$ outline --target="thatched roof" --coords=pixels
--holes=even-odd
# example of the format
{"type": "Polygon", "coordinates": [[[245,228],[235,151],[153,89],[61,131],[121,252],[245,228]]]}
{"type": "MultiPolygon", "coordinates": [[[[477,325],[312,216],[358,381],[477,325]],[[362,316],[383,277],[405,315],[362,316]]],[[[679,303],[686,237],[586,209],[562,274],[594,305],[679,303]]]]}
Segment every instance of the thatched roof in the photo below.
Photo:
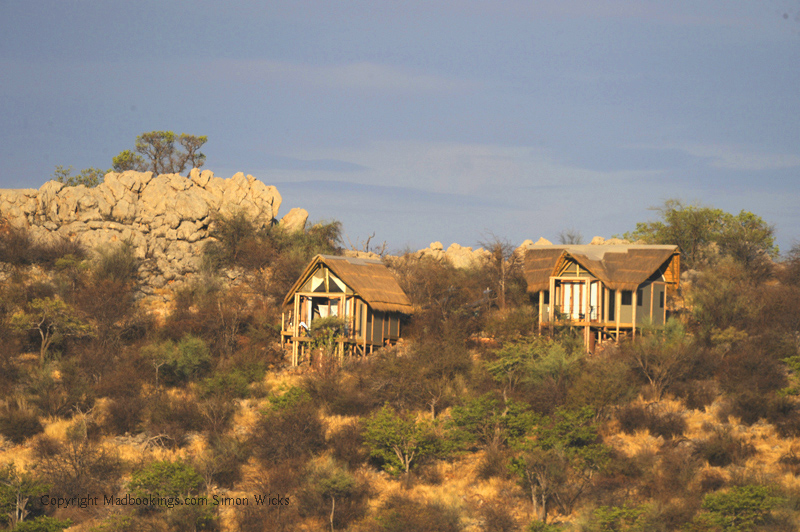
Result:
{"type": "Polygon", "coordinates": [[[412,313],[412,304],[389,269],[379,260],[366,259],[327,255],[317,255],[306,268],[301,276],[294,284],[284,300],[284,305],[291,305],[295,293],[306,281],[320,265],[325,265],[343,282],[348,286],[370,306],[377,311],[399,312],[407,314],[412,313]]]}
{"type": "Polygon", "coordinates": [[[530,293],[548,289],[550,276],[555,276],[565,260],[572,259],[600,280],[606,287],[616,290],[634,290],[661,268],[671,266],[670,262],[679,254],[677,246],[669,245],[546,245],[531,247],[526,251],[523,269],[530,293]]]}

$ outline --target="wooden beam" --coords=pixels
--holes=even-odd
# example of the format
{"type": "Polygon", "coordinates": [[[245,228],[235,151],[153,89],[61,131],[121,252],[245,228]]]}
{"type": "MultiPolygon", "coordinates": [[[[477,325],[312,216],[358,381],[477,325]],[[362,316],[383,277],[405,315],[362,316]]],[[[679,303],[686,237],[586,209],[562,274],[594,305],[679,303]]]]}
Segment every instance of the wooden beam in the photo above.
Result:
{"type": "Polygon", "coordinates": [[[638,288],[632,291],[632,322],[633,326],[632,333],[634,339],[636,336],[636,321],[638,310],[638,288]]]}
{"type": "Polygon", "coordinates": [[[557,300],[555,290],[555,278],[550,277],[549,282],[550,302],[548,310],[548,320],[551,324],[554,320],[554,313],[557,300]]]}

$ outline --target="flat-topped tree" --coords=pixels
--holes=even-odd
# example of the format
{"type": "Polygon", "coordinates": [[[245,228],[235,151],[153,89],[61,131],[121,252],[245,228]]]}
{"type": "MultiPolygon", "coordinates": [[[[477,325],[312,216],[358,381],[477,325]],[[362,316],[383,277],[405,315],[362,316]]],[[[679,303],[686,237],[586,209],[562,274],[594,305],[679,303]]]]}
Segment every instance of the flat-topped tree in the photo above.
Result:
{"type": "Polygon", "coordinates": [[[129,170],[144,171],[151,171],[156,175],[172,173],[182,173],[188,169],[199,168],[204,164],[206,157],[199,149],[207,142],[207,136],[196,136],[183,133],[179,135],[171,131],[152,131],[138,136],[136,140],[135,152],[127,149],[112,159],[114,171],[120,172],[129,170]]]}

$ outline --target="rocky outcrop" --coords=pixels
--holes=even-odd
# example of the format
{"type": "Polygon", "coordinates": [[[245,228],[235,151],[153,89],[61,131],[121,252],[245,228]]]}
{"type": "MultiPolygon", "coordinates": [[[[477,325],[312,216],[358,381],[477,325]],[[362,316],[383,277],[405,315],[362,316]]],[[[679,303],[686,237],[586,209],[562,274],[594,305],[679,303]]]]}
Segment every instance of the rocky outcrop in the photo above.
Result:
{"type": "Polygon", "coordinates": [[[438,260],[446,260],[452,264],[455,268],[465,268],[478,267],[486,263],[492,255],[481,247],[475,250],[471,247],[465,247],[455,243],[451,244],[445,251],[442,242],[434,242],[427,248],[417,251],[414,255],[419,258],[428,257],[438,260]]]}
{"type": "Polygon", "coordinates": [[[252,176],[239,173],[228,179],[215,177],[212,171],[193,169],[188,178],[174,173],[153,177],[151,172],[108,173],[98,187],[67,186],[51,180],[38,189],[0,190],[0,213],[11,225],[27,228],[33,240],[44,242],[63,239],[76,241],[91,249],[122,242],[130,243],[136,256],[141,259],[145,289],[160,288],[170,281],[199,268],[203,246],[211,238],[209,234],[216,214],[227,215],[240,211],[260,229],[272,224],[277,217],[282,198],[275,187],[266,185],[252,176]]]}

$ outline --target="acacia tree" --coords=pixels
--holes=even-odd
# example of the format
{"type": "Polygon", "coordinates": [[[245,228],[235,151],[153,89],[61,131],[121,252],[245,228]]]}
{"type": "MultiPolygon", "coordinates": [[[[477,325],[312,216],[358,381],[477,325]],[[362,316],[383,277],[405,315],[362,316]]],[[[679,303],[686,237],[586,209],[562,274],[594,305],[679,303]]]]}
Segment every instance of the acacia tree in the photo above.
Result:
{"type": "Polygon", "coordinates": [[[358,499],[359,487],[354,476],[343,466],[328,456],[316,461],[308,468],[305,493],[308,505],[312,507],[317,506],[318,513],[327,515],[330,525],[331,532],[335,532],[335,524],[341,524],[342,519],[336,519],[337,500],[341,507],[343,501],[358,502],[351,499],[358,499]],[[330,513],[324,505],[318,504],[322,501],[329,503],[330,513]],[[318,503],[313,499],[322,499],[318,503]]]}
{"type": "Polygon", "coordinates": [[[404,471],[407,477],[412,464],[437,452],[437,444],[436,437],[430,425],[423,422],[417,422],[410,413],[398,414],[387,404],[366,422],[364,437],[366,445],[370,448],[371,455],[384,460],[384,467],[389,473],[397,475],[404,471]]]}
{"type": "Polygon", "coordinates": [[[19,331],[25,331],[34,330],[38,331],[41,337],[40,354],[40,363],[44,364],[47,352],[54,341],[59,337],[84,335],[90,333],[90,326],[76,316],[75,311],[62,300],[47,297],[43,299],[38,298],[31,301],[24,310],[16,313],[12,316],[12,326],[19,331]]]}
{"type": "Polygon", "coordinates": [[[171,131],[152,131],[138,136],[136,140],[135,151],[127,150],[123,151],[112,160],[114,170],[120,172],[128,170],[151,171],[157,175],[167,173],[182,173],[188,168],[199,168],[204,164],[206,157],[199,149],[207,142],[207,136],[196,136],[183,133],[179,135],[171,131]]]}
{"type": "Polygon", "coordinates": [[[649,244],[676,244],[681,248],[683,265],[687,268],[695,268],[712,258],[714,244],[722,255],[730,256],[739,261],[749,265],[766,255],[773,257],[777,256],[778,249],[774,242],[774,228],[766,223],[762,218],[750,212],[742,211],[736,216],[719,209],[697,205],[688,205],[677,199],[669,199],[662,206],[653,209],[660,213],[662,219],[654,222],[637,223],[635,230],[624,234],[624,238],[631,240],[642,240],[649,244]]]}
{"type": "Polygon", "coordinates": [[[559,409],[552,417],[544,417],[531,433],[532,438],[514,442],[517,452],[511,463],[511,470],[516,473],[522,486],[528,493],[540,520],[546,523],[549,503],[554,502],[564,515],[571,514],[575,504],[589,485],[595,473],[603,469],[609,461],[609,449],[600,442],[594,411],[589,406],[576,410],[559,409]]]}

